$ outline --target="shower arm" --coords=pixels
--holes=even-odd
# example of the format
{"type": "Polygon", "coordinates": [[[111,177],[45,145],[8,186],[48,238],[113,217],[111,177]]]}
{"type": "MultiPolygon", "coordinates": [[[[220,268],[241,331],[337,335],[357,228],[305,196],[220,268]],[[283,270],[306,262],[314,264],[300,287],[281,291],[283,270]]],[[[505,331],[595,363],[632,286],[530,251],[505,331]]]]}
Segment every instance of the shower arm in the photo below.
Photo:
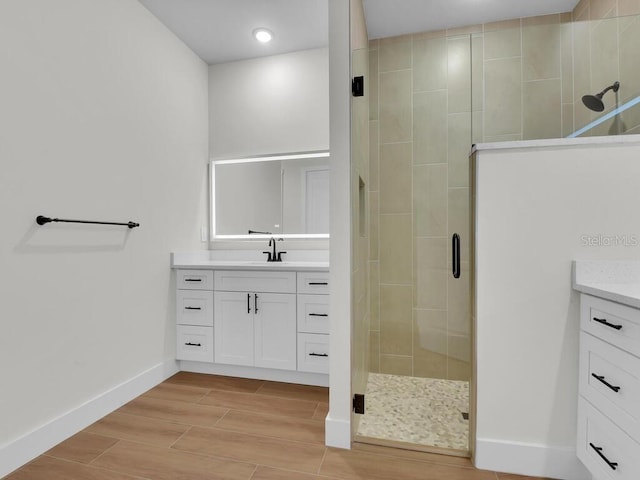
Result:
{"type": "Polygon", "coordinates": [[[613,85],[611,85],[606,88],[601,92],[596,95],[598,98],[602,98],[609,90],[613,90],[614,92],[618,92],[620,84],[617,80],[613,85]]]}

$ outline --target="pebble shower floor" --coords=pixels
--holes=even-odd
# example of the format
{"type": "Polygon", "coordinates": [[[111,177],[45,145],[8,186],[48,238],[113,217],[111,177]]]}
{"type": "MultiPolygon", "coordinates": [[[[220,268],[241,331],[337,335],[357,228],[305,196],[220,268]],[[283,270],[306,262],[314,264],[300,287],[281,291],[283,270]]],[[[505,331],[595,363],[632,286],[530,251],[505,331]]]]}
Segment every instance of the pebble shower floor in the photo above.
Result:
{"type": "Polygon", "coordinates": [[[365,394],[366,407],[365,414],[361,419],[357,436],[449,449],[468,451],[468,443],[469,421],[462,415],[469,412],[469,383],[465,381],[446,380],[370,373],[365,394]]]}

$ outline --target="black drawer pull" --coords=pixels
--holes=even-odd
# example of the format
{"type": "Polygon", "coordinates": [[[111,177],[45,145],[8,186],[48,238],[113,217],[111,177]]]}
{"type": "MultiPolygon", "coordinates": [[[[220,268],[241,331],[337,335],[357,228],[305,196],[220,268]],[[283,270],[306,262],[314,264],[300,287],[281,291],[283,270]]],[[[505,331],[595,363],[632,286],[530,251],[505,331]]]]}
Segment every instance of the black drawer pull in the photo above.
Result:
{"type": "Polygon", "coordinates": [[[312,285],[324,285],[324,286],[328,285],[328,282],[310,282],[307,284],[312,285]]]}
{"type": "Polygon", "coordinates": [[[616,470],[618,466],[618,462],[612,462],[608,459],[606,457],[601,451],[602,451],[602,447],[596,447],[593,443],[589,443],[589,444],[596,452],[607,464],[611,469],[616,470]]]}
{"type": "Polygon", "coordinates": [[[202,282],[202,279],[198,278],[197,279],[191,278],[187,278],[183,280],[186,282],[202,282]]]}
{"type": "Polygon", "coordinates": [[[201,307],[192,307],[189,306],[185,307],[185,310],[201,310],[201,307]]]}
{"type": "Polygon", "coordinates": [[[200,347],[202,346],[201,343],[194,343],[188,342],[184,344],[187,346],[195,346],[200,347]]]}
{"type": "Polygon", "coordinates": [[[251,295],[248,292],[247,295],[247,313],[249,314],[251,313],[250,300],[251,295]]]}
{"type": "Polygon", "coordinates": [[[311,353],[307,354],[310,356],[323,357],[328,357],[329,355],[325,353],[319,354],[321,353],[311,353]]]}
{"type": "Polygon", "coordinates": [[[609,383],[605,380],[605,376],[601,376],[597,375],[593,372],[591,375],[609,388],[615,392],[619,391],[621,387],[619,386],[614,386],[609,383]]]}
{"type": "Polygon", "coordinates": [[[593,316],[593,320],[597,322],[607,326],[615,329],[618,330],[622,329],[622,325],[617,325],[610,323],[605,319],[601,319],[594,317],[593,316]]]}
{"type": "Polygon", "coordinates": [[[323,317],[328,317],[328,314],[311,313],[307,314],[310,316],[323,317]]]}

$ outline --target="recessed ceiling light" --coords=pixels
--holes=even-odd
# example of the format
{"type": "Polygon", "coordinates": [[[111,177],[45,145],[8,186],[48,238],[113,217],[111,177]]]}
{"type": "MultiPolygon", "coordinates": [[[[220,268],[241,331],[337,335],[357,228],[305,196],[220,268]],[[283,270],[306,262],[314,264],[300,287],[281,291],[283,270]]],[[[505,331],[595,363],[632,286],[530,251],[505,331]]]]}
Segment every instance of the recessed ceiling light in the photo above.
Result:
{"type": "Polygon", "coordinates": [[[257,40],[262,43],[266,43],[270,42],[273,38],[273,32],[265,28],[258,28],[253,31],[253,35],[256,39],[257,40]]]}

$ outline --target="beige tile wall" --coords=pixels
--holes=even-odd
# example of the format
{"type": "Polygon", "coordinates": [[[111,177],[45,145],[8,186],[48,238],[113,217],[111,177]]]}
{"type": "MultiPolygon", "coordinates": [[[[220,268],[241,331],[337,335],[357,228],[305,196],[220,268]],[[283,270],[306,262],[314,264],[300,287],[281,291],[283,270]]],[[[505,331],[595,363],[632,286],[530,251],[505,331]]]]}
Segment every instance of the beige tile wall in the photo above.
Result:
{"type": "MultiPolygon", "coordinates": [[[[573,12],[491,23],[446,31],[429,32],[371,41],[369,53],[369,263],[370,371],[442,378],[469,379],[470,358],[469,262],[463,262],[462,278],[455,281],[450,274],[450,237],[456,231],[463,238],[463,259],[468,258],[469,216],[469,189],[468,154],[471,143],[559,137],[568,135],[597,117],[582,105],[581,95],[598,92],[618,78],[621,82],[620,101],[640,95],[640,16],[616,18],[640,13],[640,0],[582,0],[573,12]]],[[[640,107],[599,127],[592,134],[640,133],[640,107]]],[[[611,93],[604,100],[615,100],[611,93]]]]}
{"type": "MultiPolygon", "coordinates": [[[[585,93],[595,94],[617,80],[621,83],[617,95],[612,92],[606,94],[604,98],[607,111],[633,98],[640,94],[640,52],[637,48],[640,37],[640,0],[581,0],[573,12],[574,54],[574,126],[576,130],[601,115],[590,111],[582,105],[581,98],[585,93]]],[[[640,124],[640,108],[636,107],[597,127],[586,135],[602,135],[626,133],[637,133],[637,128],[640,124]]]]}

